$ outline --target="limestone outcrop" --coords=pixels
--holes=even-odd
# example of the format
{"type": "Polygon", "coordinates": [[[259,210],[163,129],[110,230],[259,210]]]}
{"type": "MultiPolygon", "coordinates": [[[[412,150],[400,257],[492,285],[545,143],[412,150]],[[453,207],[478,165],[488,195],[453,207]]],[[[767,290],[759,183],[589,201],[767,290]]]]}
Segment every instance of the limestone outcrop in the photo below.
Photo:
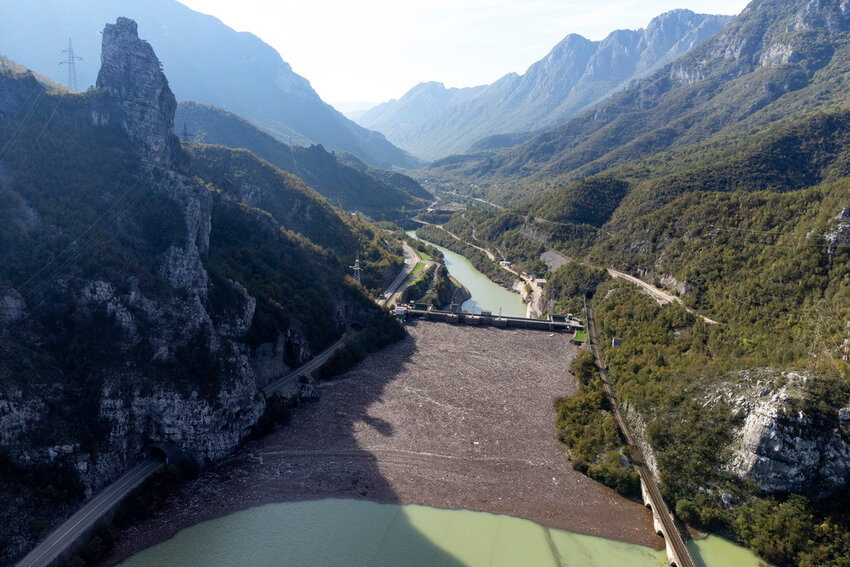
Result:
{"type": "MultiPolygon", "coordinates": [[[[829,413],[806,407],[807,384],[819,378],[792,372],[778,372],[767,369],[740,371],[719,396],[743,413],[743,424],[737,433],[728,470],[740,478],[751,478],[765,492],[811,493],[820,496],[826,496],[843,485],[850,472],[850,409],[846,408],[829,413]]],[[[843,400],[843,405],[850,406],[850,400],[843,400]]]]}
{"type": "Polygon", "coordinates": [[[103,32],[101,64],[96,86],[115,103],[96,115],[95,122],[118,122],[132,141],[138,145],[145,155],[162,166],[173,169],[186,169],[187,159],[181,150],[179,140],[174,133],[174,116],[177,106],[175,97],[162,70],[161,64],[149,43],[139,38],[136,21],[121,17],[113,24],[107,24],[103,32]]]}
{"type": "MultiPolygon", "coordinates": [[[[96,202],[79,201],[106,219],[90,226],[97,239],[79,238],[51,277],[32,279],[42,296],[18,284],[27,278],[0,279],[0,496],[14,522],[0,522],[0,564],[14,563],[50,525],[74,511],[83,496],[100,490],[142,459],[146,445],[164,442],[200,465],[224,458],[244,440],[267,407],[261,388],[310,358],[313,349],[295,315],[276,323],[277,338],[248,341],[259,300],[249,292],[250,283],[216,272],[209,259],[215,207],[237,218],[241,210],[237,202],[225,200],[189,175],[188,162],[173,131],[176,102],[151,46],[138,37],[136,23],[123,17],[104,30],[102,66],[95,92],[75,98],[56,112],[55,121],[68,125],[69,139],[90,141],[92,155],[112,168],[86,185],[89,170],[82,171],[78,181],[96,202]],[[67,491],[47,502],[30,476],[41,474],[67,491]]],[[[44,197],[35,201],[24,186],[8,199],[15,208],[12,226],[27,247],[46,231],[51,238],[79,235],[81,229],[68,230],[61,218],[42,219],[43,207],[57,206],[44,197]]],[[[329,276],[318,273],[316,281],[328,287],[328,302],[343,315],[332,323],[343,329],[357,307],[329,276]]],[[[21,106],[38,86],[26,77],[20,80],[0,75],[0,98],[21,106]]],[[[280,227],[267,215],[257,215],[257,220],[236,219],[243,233],[254,229],[278,234],[280,227]]],[[[33,174],[34,185],[42,189],[53,184],[33,174]]],[[[316,395],[305,384],[294,396],[316,395]]],[[[306,207],[291,213],[304,216],[314,214],[306,207]]],[[[0,107],[0,120],[8,120],[8,110],[0,107]]],[[[0,163],[0,189],[10,193],[2,182],[3,168],[0,163]]]]}

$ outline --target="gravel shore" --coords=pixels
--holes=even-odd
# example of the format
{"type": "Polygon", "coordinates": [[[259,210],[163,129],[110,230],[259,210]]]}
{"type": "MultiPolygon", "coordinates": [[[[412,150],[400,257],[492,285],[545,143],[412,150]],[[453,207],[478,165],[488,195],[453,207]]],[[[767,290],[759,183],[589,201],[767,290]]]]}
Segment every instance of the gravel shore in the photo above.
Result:
{"type": "Polygon", "coordinates": [[[531,520],[550,527],[632,543],[656,547],[660,541],[653,531],[651,513],[638,503],[629,501],[572,469],[555,435],[553,398],[573,394],[577,385],[567,370],[577,351],[564,334],[456,326],[440,323],[419,322],[407,326],[411,336],[364,361],[342,377],[321,386],[321,400],[296,409],[291,424],[260,440],[247,444],[234,455],[182,487],[154,517],[125,531],[105,565],[115,564],[135,552],[166,539],[192,524],[265,503],[328,498],[349,498],[506,514],[531,520]]]}

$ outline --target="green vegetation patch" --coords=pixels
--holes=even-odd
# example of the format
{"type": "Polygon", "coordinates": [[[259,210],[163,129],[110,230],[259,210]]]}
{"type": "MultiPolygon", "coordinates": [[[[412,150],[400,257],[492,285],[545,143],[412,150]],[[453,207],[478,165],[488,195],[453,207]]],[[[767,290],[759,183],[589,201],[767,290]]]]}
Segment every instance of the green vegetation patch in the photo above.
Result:
{"type": "Polygon", "coordinates": [[[573,361],[571,371],[579,382],[578,392],[569,398],[556,401],[558,411],[556,424],[559,438],[567,447],[569,457],[575,469],[629,497],[640,496],[640,478],[626,456],[616,421],[607,404],[593,354],[584,350],[573,361]]]}
{"type": "MultiPolygon", "coordinates": [[[[435,264],[424,270],[420,270],[419,274],[414,277],[412,275],[413,280],[404,290],[401,300],[403,303],[407,302],[420,300],[430,288],[433,281],[436,268],[435,264]]],[[[419,264],[424,267],[426,264],[419,264]]]]}
{"type": "Polygon", "coordinates": [[[592,297],[596,292],[598,285],[611,278],[605,269],[592,267],[573,261],[562,266],[549,276],[544,289],[543,302],[546,306],[551,300],[554,304],[555,312],[561,314],[572,313],[578,315],[584,313],[584,305],[585,297],[592,297]]]}
{"type": "Polygon", "coordinates": [[[418,262],[408,277],[411,285],[417,282],[421,278],[421,274],[423,271],[426,265],[424,262],[418,262]]]}
{"type": "MultiPolygon", "coordinates": [[[[752,481],[742,482],[726,471],[736,429],[742,425],[742,414],[721,399],[706,404],[707,394],[721,388],[731,370],[762,367],[776,360],[769,350],[741,348],[741,334],[754,335],[754,325],[740,326],[735,323],[722,326],[708,325],[676,304],[661,306],[627,282],[612,280],[599,285],[593,307],[600,331],[600,341],[618,397],[638,411],[646,423],[645,434],[654,451],[660,471],[660,487],[667,501],[688,524],[722,534],[739,542],[776,565],[847,565],[846,557],[850,557],[850,519],[847,515],[848,488],[823,502],[812,495],[761,495],[752,481]],[[623,339],[620,348],[607,347],[614,335],[623,339]]],[[[819,415],[834,415],[839,400],[846,400],[850,372],[845,365],[811,361],[807,372],[821,376],[804,396],[805,409],[817,420],[819,415]]],[[[782,328],[772,324],[775,333],[782,328]]]]}

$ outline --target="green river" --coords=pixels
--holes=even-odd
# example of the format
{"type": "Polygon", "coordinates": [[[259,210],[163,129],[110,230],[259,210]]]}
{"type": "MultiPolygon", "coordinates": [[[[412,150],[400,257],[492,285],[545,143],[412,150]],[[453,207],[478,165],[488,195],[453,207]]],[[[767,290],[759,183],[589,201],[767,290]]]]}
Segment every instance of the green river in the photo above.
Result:
{"type": "MultiPolygon", "coordinates": [[[[664,567],[667,555],[662,551],[542,527],[526,520],[477,512],[441,510],[415,505],[399,506],[356,500],[321,500],[264,505],[184,529],[171,539],[134,555],[121,565],[128,567],[193,566],[207,567],[243,565],[255,567],[313,566],[330,567],[594,567],[612,566],[664,567]]],[[[716,537],[688,544],[698,565],[709,567],[756,567],[760,562],[745,550],[716,537]]]]}
{"type": "MultiPolygon", "coordinates": [[[[444,255],[444,261],[449,273],[470,291],[472,297],[461,305],[462,309],[471,313],[477,313],[482,310],[489,310],[496,314],[500,311],[505,316],[526,317],[526,306],[519,294],[512,292],[493,282],[480,272],[463,256],[438,245],[428,242],[440,250],[444,255]]],[[[416,231],[407,231],[408,236],[416,238],[416,231]]]]}
{"type": "MultiPolygon", "coordinates": [[[[123,563],[128,567],[197,566],[205,567],[243,565],[257,566],[388,567],[476,567],[523,566],[598,567],[607,566],[662,567],[666,564],[666,552],[628,544],[546,528],[532,522],[507,516],[459,510],[441,510],[415,505],[389,505],[357,500],[320,500],[316,501],[271,504],[243,511],[185,529],[169,540],[139,553],[123,563]]],[[[443,252],[448,271],[471,292],[473,298],[463,304],[464,309],[471,312],[486,309],[512,316],[525,316],[525,306],[519,296],[490,281],[459,254],[437,247],[443,252]]],[[[746,550],[718,537],[711,536],[688,544],[698,565],[705,567],[757,567],[760,561],[746,550]]]]}

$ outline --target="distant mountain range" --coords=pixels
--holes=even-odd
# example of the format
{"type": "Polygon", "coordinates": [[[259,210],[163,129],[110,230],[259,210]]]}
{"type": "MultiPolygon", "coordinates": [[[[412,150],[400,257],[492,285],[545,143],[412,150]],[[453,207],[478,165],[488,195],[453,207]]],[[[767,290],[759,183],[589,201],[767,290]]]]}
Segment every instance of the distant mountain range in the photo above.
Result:
{"type": "Polygon", "coordinates": [[[141,33],[158,52],[177,100],[191,99],[211,104],[239,114],[281,140],[304,145],[320,143],[330,150],[349,152],[377,167],[410,167],[418,164],[415,159],[390,143],[382,135],[359,126],[322,101],[306,79],[296,74],[274,49],[250,33],[236,32],[215,18],[193,11],[174,0],[81,0],[73,3],[73,10],[63,0],[40,0],[36,2],[0,0],[0,53],[62,84],[67,84],[67,68],[57,65],[71,37],[78,56],[84,57],[77,66],[78,85],[83,90],[93,84],[99,67],[100,32],[104,24],[121,16],[131,17],[138,22],[141,33]]]}
{"type": "MultiPolygon", "coordinates": [[[[850,397],[847,366],[842,360],[850,300],[850,0],[755,0],[736,18],[712,38],[613,97],[507,151],[480,147],[478,154],[446,157],[424,172],[432,182],[465,195],[511,206],[503,209],[466,210],[443,222],[447,231],[504,255],[518,268],[539,274],[557,266],[547,248],[578,259],[547,275],[546,297],[560,313],[579,312],[588,302],[601,337],[599,343],[620,398],[642,418],[671,509],[693,526],[725,532],[771,565],[837,565],[850,556],[849,445],[847,419],[850,397]],[[721,323],[709,326],[674,302],[662,307],[630,283],[610,281],[595,286],[591,265],[615,268],[674,292],[687,308],[721,323]],[[807,525],[837,525],[835,532],[812,530],[797,539],[787,527],[786,518],[811,518],[807,525]],[[765,388],[766,394],[727,395],[731,392],[765,388]],[[800,507],[792,513],[781,507],[793,501],[800,507]],[[758,375],[767,368],[771,379],[758,375]]],[[[564,439],[591,430],[570,406],[559,410],[580,425],[559,432],[564,439]]],[[[573,456],[575,466],[598,480],[600,467],[573,456]]]]}
{"type": "MultiPolygon", "coordinates": [[[[850,15],[834,0],[830,2],[755,0],[723,31],[679,59],[608,100],[508,151],[448,158],[434,163],[435,173],[474,178],[480,187],[491,186],[486,199],[518,202],[533,193],[622,167],[641,159],[703,143],[706,147],[690,151],[689,160],[747,143],[752,134],[775,124],[796,120],[817,111],[847,108],[850,53],[845,46],[850,30],[850,15]],[[510,193],[495,186],[506,187],[505,179],[513,180],[510,193]],[[518,186],[526,187],[526,194],[516,190],[518,186]]],[[[626,169],[639,173],[643,166],[631,165],[626,169]]],[[[656,157],[651,168],[660,166],[656,157]]]]}
{"type": "MultiPolygon", "coordinates": [[[[696,14],[688,10],[675,10],[655,17],[644,30],[616,30],[602,41],[591,41],[579,35],[570,34],[543,59],[532,65],[524,75],[510,73],[489,86],[447,90],[442,83],[421,83],[400,98],[375,107],[356,119],[361,125],[383,132],[392,142],[422,158],[433,159],[465,151],[478,141],[491,136],[543,130],[564,121],[622,89],[636,79],[647,75],[715,35],[732,17],[696,14]]],[[[495,144],[513,141],[513,137],[503,137],[495,144]]]]}

